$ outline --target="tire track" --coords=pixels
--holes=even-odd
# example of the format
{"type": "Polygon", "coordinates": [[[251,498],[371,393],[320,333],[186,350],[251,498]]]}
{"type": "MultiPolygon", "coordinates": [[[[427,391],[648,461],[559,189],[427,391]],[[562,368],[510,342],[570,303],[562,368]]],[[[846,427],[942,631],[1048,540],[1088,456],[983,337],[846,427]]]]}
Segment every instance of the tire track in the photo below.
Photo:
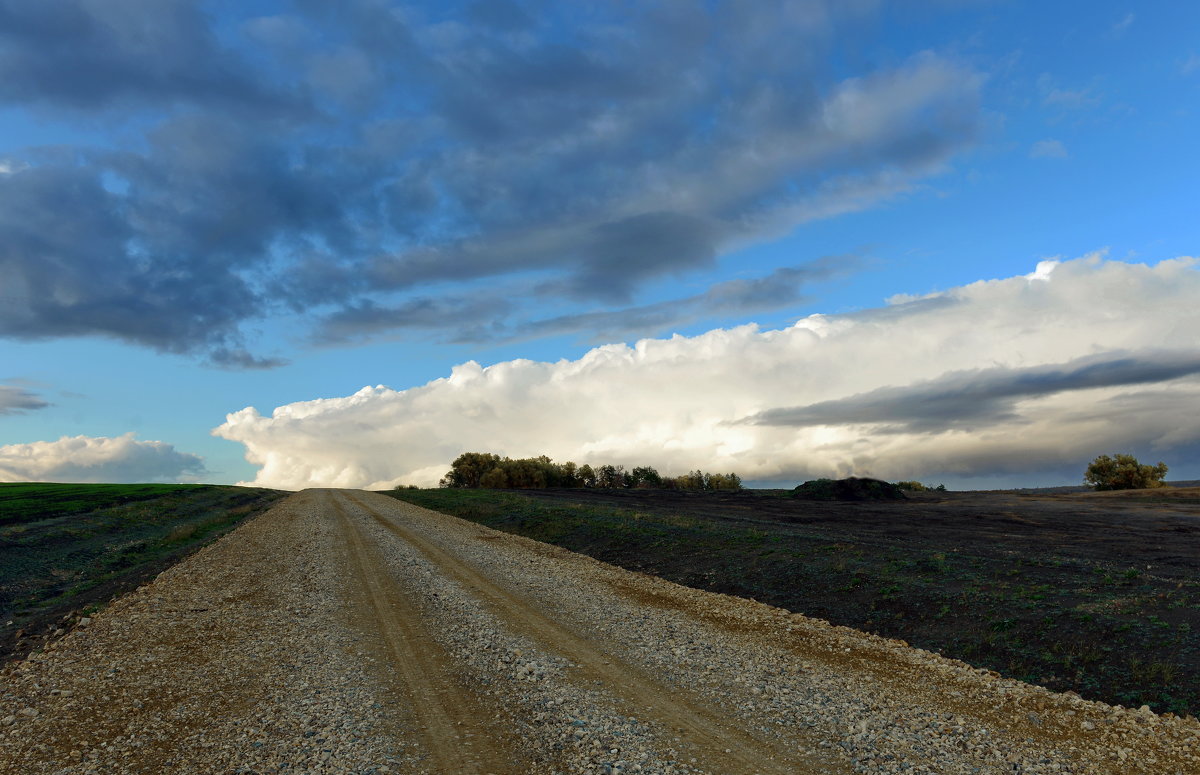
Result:
{"type": "Polygon", "coordinates": [[[409,696],[422,740],[428,752],[431,772],[470,775],[514,775],[527,770],[519,767],[512,748],[482,722],[493,714],[481,705],[474,696],[456,681],[449,667],[447,656],[422,623],[422,613],[390,579],[387,568],[379,554],[368,545],[354,519],[346,511],[339,495],[326,491],[325,496],[337,518],[350,553],[357,612],[365,632],[377,635],[382,642],[383,661],[395,671],[404,690],[409,696]]]}
{"type": "Polygon", "coordinates": [[[476,569],[394,521],[361,497],[368,494],[343,492],[334,493],[334,499],[343,498],[357,506],[393,535],[418,550],[437,568],[489,605],[509,626],[574,663],[579,677],[599,684],[635,709],[635,715],[657,722],[664,730],[680,736],[693,754],[707,763],[713,770],[730,775],[799,775],[830,772],[829,762],[808,759],[793,746],[785,747],[777,741],[761,739],[725,722],[705,708],[706,701],[690,698],[687,691],[664,684],[651,675],[537,612],[538,604],[494,583],[476,569]]]}

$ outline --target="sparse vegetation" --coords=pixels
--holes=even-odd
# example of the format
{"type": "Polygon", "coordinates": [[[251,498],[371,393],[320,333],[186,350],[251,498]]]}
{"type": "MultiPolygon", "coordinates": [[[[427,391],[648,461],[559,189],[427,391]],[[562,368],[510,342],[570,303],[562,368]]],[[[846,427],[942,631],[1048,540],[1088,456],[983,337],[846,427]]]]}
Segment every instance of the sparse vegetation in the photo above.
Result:
{"type": "Polygon", "coordinates": [[[1163,481],[1169,469],[1162,461],[1153,466],[1141,464],[1132,454],[1116,454],[1115,456],[1101,455],[1089,464],[1084,476],[1084,483],[1098,491],[1157,488],[1166,486],[1163,481]]]}
{"type": "Polygon", "coordinates": [[[741,490],[741,478],[735,473],[708,473],[698,470],[676,477],[664,477],[652,466],[638,466],[627,471],[623,465],[604,464],[594,468],[588,464],[580,466],[573,462],[557,463],[547,456],[532,458],[514,459],[490,453],[467,452],[455,459],[439,485],[444,488],[487,489],[598,488],[626,488],[712,491],[721,490],[741,490]]]}

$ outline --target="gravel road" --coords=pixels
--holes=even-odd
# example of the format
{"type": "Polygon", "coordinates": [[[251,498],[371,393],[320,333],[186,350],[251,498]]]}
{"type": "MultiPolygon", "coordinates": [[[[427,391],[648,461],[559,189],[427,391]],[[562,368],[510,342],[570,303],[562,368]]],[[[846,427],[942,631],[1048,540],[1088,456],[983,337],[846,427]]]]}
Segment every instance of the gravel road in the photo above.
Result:
{"type": "Polygon", "coordinates": [[[1200,774],[1200,723],[1056,694],[890,641],[750,601],[688,589],[365,491],[311,490],[296,494],[90,619],[63,623],[70,631],[43,651],[0,672],[0,773],[453,773],[505,775],[512,773],[709,773],[713,775],[864,773],[1040,773],[1184,775],[1200,774]]]}

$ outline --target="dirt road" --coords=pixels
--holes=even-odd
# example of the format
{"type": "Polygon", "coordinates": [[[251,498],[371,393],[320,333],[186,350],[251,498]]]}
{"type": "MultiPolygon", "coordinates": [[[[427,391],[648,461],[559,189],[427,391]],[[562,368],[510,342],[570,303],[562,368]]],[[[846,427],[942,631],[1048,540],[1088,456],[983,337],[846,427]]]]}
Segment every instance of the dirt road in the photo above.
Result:
{"type": "Polygon", "coordinates": [[[0,773],[388,773],[779,773],[1200,773],[1200,724],[1049,693],[888,641],[749,601],[692,590],[370,493],[312,489],[296,495],[112,606],[32,659],[5,668],[0,685],[0,773]]]}

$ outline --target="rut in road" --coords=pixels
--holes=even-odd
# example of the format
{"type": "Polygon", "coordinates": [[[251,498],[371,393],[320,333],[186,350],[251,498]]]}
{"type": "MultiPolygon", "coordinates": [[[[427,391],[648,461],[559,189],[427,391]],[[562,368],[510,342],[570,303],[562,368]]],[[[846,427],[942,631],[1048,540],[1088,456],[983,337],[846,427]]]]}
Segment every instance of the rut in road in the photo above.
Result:
{"type": "Polygon", "coordinates": [[[382,642],[384,663],[399,674],[401,689],[407,695],[419,727],[431,772],[470,775],[514,775],[525,770],[516,766],[517,759],[509,742],[485,722],[494,715],[454,678],[446,654],[423,625],[421,613],[402,590],[390,581],[386,565],[364,538],[354,519],[347,514],[340,497],[325,493],[325,499],[335,513],[350,554],[360,622],[364,630],[377,633],[382,642]]]}
{"type": "Polygon", "coordinates": [[[348,500],[396,537],[418,550],[428,561],[490,607],[512,630],[528,636],[547,650],[563,656],[575,664],[578,677],[598,684],[632,708],[630,714],[656,722],[663,729],[682,737],[692,754],[717,771],[731,775],[797,775],[834,772],[828,761],[811,759],[800,753],[800,738],[785,747],[779,741],[753,735],[716,717],[707,707],[711,704],[678,687],[669,686],[612,652],[538,613],[539,604],[487,578],[483,573],[399,523],[395,502],[383,496],[334,492],[332,498],[348,500]],[[380,499],[370,504],[364,501],[367,497],[380,499]]]}

